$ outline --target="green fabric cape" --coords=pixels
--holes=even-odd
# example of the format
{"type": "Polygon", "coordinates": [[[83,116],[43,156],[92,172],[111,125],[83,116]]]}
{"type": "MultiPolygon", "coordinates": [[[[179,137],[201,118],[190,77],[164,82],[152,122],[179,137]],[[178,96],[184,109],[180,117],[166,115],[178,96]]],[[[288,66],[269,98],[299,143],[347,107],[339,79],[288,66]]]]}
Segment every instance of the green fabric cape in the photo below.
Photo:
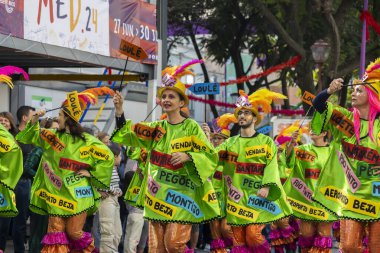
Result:
{"type": "Polygon", "coordinates": [[[144,192],[139,195],[144,197],[144,217],[150,220],[164,222],[195,223],[205,222],[220,217],[220,213],[218,201],[207,196],[216,194],[211,183],[208,179],[214,172],[217,164],[218,155],[207,139],[197,122],[189,118],[178,124],[171,124],[165,120],[148,123],[140,123],[133,125],[131,121],[127,120],[122,128],[115,130],[111,138],[114,142],[123,144],[129,146],[146,148],[148,152],[147,162],[146,167],[147,175],[142,183],[144,192]],[[170,162],[171,154],[176,152],[184,152],[190,156],[192,160],[178,166],[172,166],[170,162]]]}
{"type": "Polygon", "coordinates": [[[23,159],[22,152],[15,139],[3,126],[4,125],[0,124],[0,217],[13,217],[17,215],[18,211],[16,207],[14,189],[21,176],[23,172],[23,159]]]}
{"type": "Polygon", "coordinates": [[[218,147],[220,159],[220,165],[224,168],[223,173],[227,186],[226,199],[227,219],[228,224],[237,226],[242,225],[269,223],[283,218],[292,214],[291,208],[287,202],[285,194],[280,181],[277,159],[277,148],[272,139],[265,135],[256,133],[254,137],[249,138],[245,138],[238,136],[231,137],[218,147]],[[269,187],[269,193],[266,199],[260,198],[256,195],[259,189],[265,187],[269,187]]]}
{"type": "Polygon", "coordinates": [[[374,174],[374,167],[380,165],[380,147],[379,143],[380,123],[378,117],[373,124],[373,134],[375,142],[371,140],[368,133],[369,129],[369,122],[360,118],[360,143],[357,145],[353,127],[353,113],[342,107],[336,107],[328,102],[327,109],[321,114],[317,112],[313,115],[312,124],[312,131],[319,134],[322,130],[329,130],[334,138],[331,144],[332,150],[327,158],[326,167],[320,177],[317,184],[317,189],[314,193],[314,199],[338,216],[339,218],[352,219],[363,221],[369,221],[380,220],[380,204],[379,200],[380,192],[380,183],[379,176],[374,174]]]}
{"type": "Polygon", "coordinates": [[[16,137],[19,142],[32,144],[43,149],[43,155],[34,179],[31,192],[31,199],[30,208],[33,212],[44,215],[52,215],[64,217],[70,217],[85,212],[91,214],[96,211],[100,199],[100,195],[95,188],[109,189],[114,163],[114,156],[107,146],[95,137],[85,133],[85,141],[69,134],[60,132],[56,130],[40,128],[39,123],[32,125],[28,123],[25,129],[19,133],[16,137]],[[91,178],[81,177],[77,176],[75,173],[82,169],[87,170],[91,173],[91,178]]]}
{"type": "Polygon", "coordinates": [[[312,200],[312,194],[317,190],[316,186],[318,178],[323,172],[328,157],[332,149],[332,146],[320,147],[315,146],[312,144],[305,144],[297,147],[292,151],[288,160],[289,167],[293,167],[292,173],[290,174],[289,178],[284,185],[284,189],[287,195],[288,200],[292,207],[295,218],[296,217],[303,220],[314,221],[320,222],[321,221],[333,221],[337,218],[312,200]]]}

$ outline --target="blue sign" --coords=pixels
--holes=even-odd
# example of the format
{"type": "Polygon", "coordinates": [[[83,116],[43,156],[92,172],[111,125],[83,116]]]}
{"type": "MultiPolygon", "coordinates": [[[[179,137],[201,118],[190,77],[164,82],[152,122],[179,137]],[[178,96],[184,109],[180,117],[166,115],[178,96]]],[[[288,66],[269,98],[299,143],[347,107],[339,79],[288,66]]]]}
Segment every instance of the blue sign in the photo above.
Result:
{"type": "Polygon", "coordinates": [[[274,214],[272,215],[277,215],[281,213],[282,212],[279,206],[275,203],[264,198],[259,197],[251,195],[248,200],[247,205],[251,207],[260,209],[268,212],[274,214]]]}
{"type": "Polygon", "coordinates": [[[267,134],[272,130],[272,126],[267,125],[269,126],[264,126],[258,129],[257,132],[263,134],[267,134]]]}
{"type": "Polygon", "coordinates": [[[218,83],[197,83],[190,86],[189,89],[191,91],[195,94],[198,95],[202,95],[209,94],[207,95],[215,94],[219,94],[220,92],[220,84],[218,83]]]}

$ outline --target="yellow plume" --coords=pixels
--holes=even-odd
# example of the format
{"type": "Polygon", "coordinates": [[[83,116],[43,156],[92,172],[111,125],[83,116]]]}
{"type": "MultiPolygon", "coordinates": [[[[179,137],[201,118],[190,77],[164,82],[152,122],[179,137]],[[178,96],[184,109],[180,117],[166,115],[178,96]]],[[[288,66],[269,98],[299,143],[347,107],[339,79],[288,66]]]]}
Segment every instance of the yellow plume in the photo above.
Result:
{"type": "Polygon", "coordinates": [[[223,129],[228,129],[228,126],[232,123],[236,123],[238,122],[234,114],[230,113],[225,113],[227,114],[224,114],[217,119],[216,122],[219,127],[223,129]]]}
{"type": "Polygon", "coordinates": [[[248,96],[248,99],[250,103],[251,103],[253,107],[258,108],[260,107],[264,113],[270,113],[271,111],[271,105],[274,99],[287,99],[287,97],[282,94],[268,90],[269,89],[260,89],[248,96]]]}
{"type": "Polygon", "coordinates": [[[2,82],[6,83],[9,87],[9,88],[13,89],[14,86],[12,81],[11,77],[8,77],[10,76],[0,74],[0,82],[2,82]]]}

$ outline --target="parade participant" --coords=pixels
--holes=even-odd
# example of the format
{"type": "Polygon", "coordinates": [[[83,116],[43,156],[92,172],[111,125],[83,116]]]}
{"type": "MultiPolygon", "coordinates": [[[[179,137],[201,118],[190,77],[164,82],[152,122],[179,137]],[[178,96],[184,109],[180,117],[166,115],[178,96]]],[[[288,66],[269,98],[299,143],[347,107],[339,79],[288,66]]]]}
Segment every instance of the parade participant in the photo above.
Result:
{"type": "Polygon", "coordinates": [[[22,154],[21,150],[12,134],[0,123],[0,217],[15,217],[18,213],[15,202],[15,198],[14,189],[18,181],[22,174],[23,170],[23,163],[22,154]]]}
{"type": "Polygon", "coordinates": [[[320,176],[317,189],[314,193],[314,199],[330,210],[340,218],[340,248],[343,253],[363,252],[364,247],[362,241],[366,224],[368,224],[369,234],[368,242],[369,252],[377,252],[380,248],[380,241],[378,237],[380,229],[380,205],[378,198],[380,191],[377,172],[380,158],[379,153],[380,149],[379,145],[380,123],[378,117],[380,110],[380,58],[367,67],[365,74],[362,80],[354,82],[351,102],[353,107],[353,111],[326,102],[329,96],[342,89],[343,79],[339,78],[332,81],[328,89],[321,92],[312,102],[317,111],[312,120],[312,130],[316,135],[326,130],[331,131],[333,139],[331,143],[332,149],[327,158],[326,168],[320,176]]]}
{"type": "Polygon", "coordinates": [[[292,140],[289,144],[287,149],[288,155],[288,166],[293,168],[292,172],[284,186],[288,201],[291,205],[293,210],[293,216],[300,220],[300,235],[298,243],[302,253],[310,252],[311,253],[328,253],[332,251],[333,242],[331,233],[332,225],[336,218],[335,216],[330,214],[311,199],[313,192],[316,191],[316,184],[320,175],[326,167],[325,166],[328,156],[332,150],[328,140],[328,134],[325,130],[321,134],[317,135],[310,131],[310,135],[312,143],[295,147],[296,140],[299,136],[299,131],[295,131],[292,136],[292,140]]]}
{"type": "MultiPolygon", "coordinates": [[[[227,249],[232,246],[233,241],[232,240],[233,236],[231,227],[227,225],[226,214],[226,187],[225,180],[223,176],[223,167],[219,165],[216,170],[211,180],[217,196],[219,202],[221,213],[221,219],[217,219],[210,222],[210,226],[211,234],[213,240],[210,245],[211,252],[220,253],[227,252],[227,249]]],[[[233,123],[237,123],[237,120],[234,115],[230,113],[226,113],[214,120],[212,126],[214,131],[210,134],[210,129],[208,126],[203,128],[207,136],[209,133],[211,138],[211,141],[214,147],[217,147],[222,144],[225,140],[229,138],[231,133],[229,127],[233,123]]]]}
{"type": "MultiPolygon", "coordinates": [[[[269,238],[271,242],[271,246],[275,249],[275,252],[284,252],[284,248],[287,252],[295,252],[297,248],[296,242],[298,236],[299,230],[298,221],[290,217],[286,217],[271,224],[271,231],[269,235],[269,238]]],[[[289,126],[282,129],[278,135],[274,139],[276,145],[278,149],[277,156],[278,165],[280,178],[282,184],[284,184],[288,178],[292,170],[291,166],[287,166],[287,162],[286,151],[289,144],[292,140],[292,133],[296,131],[306,132],[307,127],[300,126],[300,122],[297,120],[289,126]]],[[[299,137],[292,141],[299,143],[301,139],[301,135],[297,135],[299,137]]]]}
{"type": "Polygon", "coordinates": [[[262,234],[262,231],[265,225],[283,218],[291,214],[291,207],[287,204],[280,180],[277,159],[277,148],[273,140],[269,137],[255,131],[255,126],[261,122],[261,116],[259,113],[259,108],[264,113],[270,113],[272,100],[276,98],[281,99],[287,98],[280,94],[264,89],[255,92],[248,97],[243,91],[239,91],[240,95],[237,101],[234,114],[241,129],[240,135],[229,138],[222,144],[218,148],[221,163],[228,190],[226,207],[228,224],[232,226],[233,236],[233,247],[231,252],[270,252],[270,245],[262,234]]]}
{"type": "Polygon", "coordinates": [[[200,61],[193,61],[181,67],[167,67],[163,72],[162,86],[158,91],[162,109],[168,116],[166,120],[144,123],[132,124],[131,120],[125,120],[123,112],[123,98],[119,92],[115,95],[114,100],[116,110],[117,130],[113,133],[112,140],[125,145],[142,147],[146,148],[148,153],[147,162],[147,187],[143,188],[145,197],[144,208],[144,217],[150,221],[149,230],[149,252],[184,252],[190,237],[192,225],[219,217],[219,207],[211,182],[206,180],[213,174],[216,167],[218,157],[216,152],[207,139],[197,122],[189,118],[184,117],[179,108],[188,105],[188,98],[185,92],[185,85],[180,81],[181,77],[192,73],[185,68],[200,61]],[[206,189],[209,189],[207,194],[203,195],[206,189]]]}
{"type": "Polygon", "coordinates": [[[98,139],[84,132],[82,127],[78,122],[88,102],[96,103],[98,94],[113,94],[112,90],[104,87],[100,88],[90,89],[80,93],[74,92],[69,93],[59,112],[59,130],[39,128],[38,119],[46,113],[42,110],[37,112],[23,130],[17,136],[17,140],[23,143],[30,143],[43,148],[43,155],[32,185],[30,210],[40,215],[49,215],[48,228],[47,233],[42,241],[43,246],[42,253],[56,252],[96,252],[91,234],[82,231],[87,215],[95,212],[99,202],[100,196],[95,188],[109,188],[114,160],[112,152],[98,139]]]}

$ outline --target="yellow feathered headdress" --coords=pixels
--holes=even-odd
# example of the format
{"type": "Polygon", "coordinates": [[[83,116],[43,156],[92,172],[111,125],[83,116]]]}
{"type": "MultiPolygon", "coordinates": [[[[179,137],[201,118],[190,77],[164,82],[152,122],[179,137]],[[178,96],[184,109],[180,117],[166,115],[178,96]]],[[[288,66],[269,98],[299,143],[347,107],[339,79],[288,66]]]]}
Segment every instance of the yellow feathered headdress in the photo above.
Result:
{"type": "Polygon", "coordinates": [[[276,145],[279,147],[284,148],[287,143],[292,140],[291,139],[292,133],[298,130],[299,130],[299,135],[296,141],[299,142],[301,141],[301,138],[303,134],[307,134],[309,132],[309,128],[306,126],[304,126],[300,127],[300,121],[298,120],[296,121],[295,121],[289,126],[281,130],[280,132],[277,136],[275,140],[276,145]]]}
{"type": "Polygon", "coordinates": [[[271,112],[271,104],[274,99],[287,99],[287,97],[279,93],[274,92],[264,88],[260,89],[248,96],[243,90],[239,90],[240,97],[237,100],[236,104],[237,108],[235,109],[234,114],[237,119],[238,113],[241,109],[246,109],[252,111],[257,118],[256,125],[260,124],[262,119],[259,113],[260,112],[267,114],[271,112]]]}
{"type": "Polygon", "coordinates": [[[229,138],[231,133],[230,132],[229,126],[233,123],[237,123],[237,119],[235,118],[234,114],[228,113],[222,115],[213,121],[213,125],[212,125],[214,132],[213,131],[212,135],[219,135],[223,137],[224,138],[229,138]]]}
{"type": "Polygon", "coordinates": [[[378,95],[378,96],[380,100],[380,58],[377,58],[375,61],[370,63],[367,67],[364,75],[362,79],[362,82],[366,82],[367,83],[367,87],[369,88],[378,95]]]}
{"type": "Polygon", "coordinates": [[[162,81],[161,86],[158,91],[158,97],[160,97],[161,98],[163,91],[168,89],[173,90],[180,94],[183,98],[185,102],[185,106],[187,106],[189,101],[187,96],[186,93],[186,88],[185,84],[181,82],[181,77],[188,75],[195,75],[192,71],[188,70],[189,67],[195,64],[199,63],[203,63],[203,60],[193,60],[181,66],[177,66],[167,67],[162,71],[162,81]]]}
{"type": "Polygon", "coordinates": [[[62,103],[63,111],[77,122],[79,122],[84,110],[87,106],[88,103],[93,104],[98,103],[98,96],[109,95],[112,97],[115,94],[113,90],[107,87],[101,87],[95,88],[87,89],[82,92],[73,91],[67,94],[67,99],[62,103]]]}

